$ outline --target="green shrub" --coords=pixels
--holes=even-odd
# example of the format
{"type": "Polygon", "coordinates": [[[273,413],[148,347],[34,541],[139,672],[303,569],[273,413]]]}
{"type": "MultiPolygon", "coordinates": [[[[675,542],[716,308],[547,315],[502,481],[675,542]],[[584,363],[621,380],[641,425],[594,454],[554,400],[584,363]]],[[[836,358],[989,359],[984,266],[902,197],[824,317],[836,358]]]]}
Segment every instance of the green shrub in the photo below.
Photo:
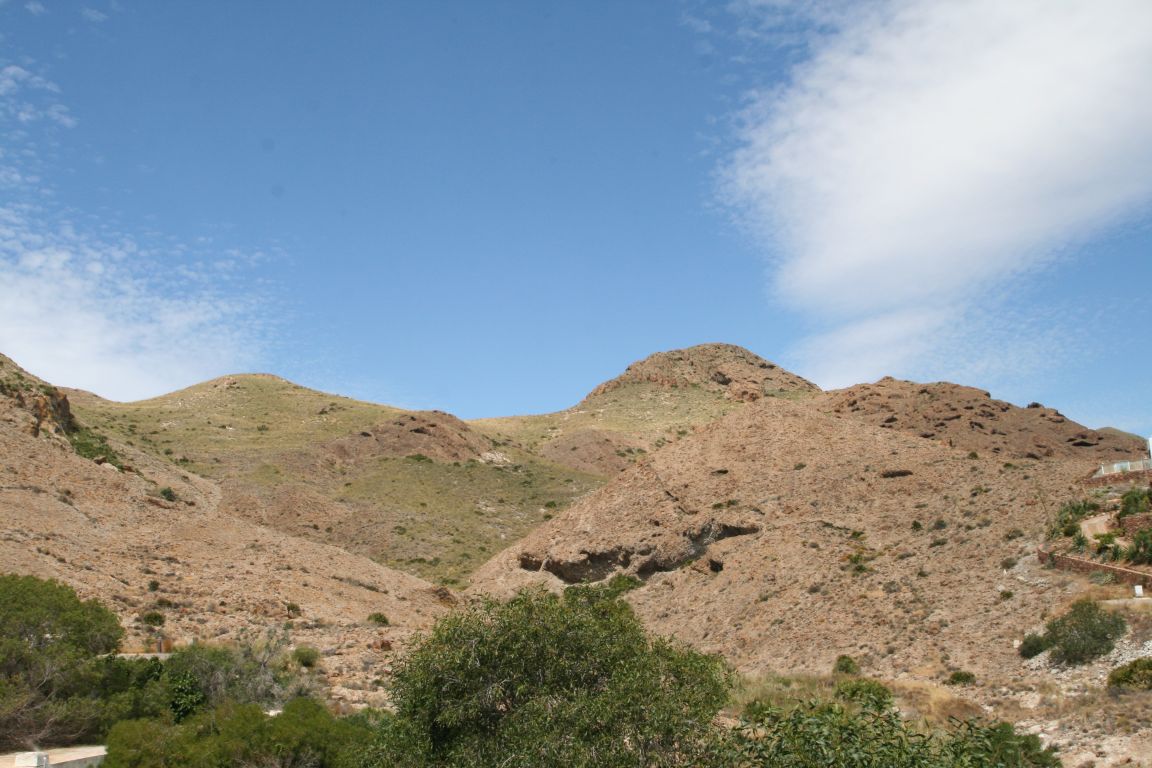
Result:
{"type": "Polygon", "coordinates": [[[287,702],[280,715],[267,716],[259,706],[228,703],[179,725],[155,720],[133,720],[119,723],[109,732],[103,768],[218,768],[222,766],[290,766],[304,768],[350,768],[356,764],[355,753],[371,735],[371,719],[363,716],[335,718],[318,702],[303,697],[287,702]]]}
{"type": "Polygon", "coordinates": [[[837,685],[835,693],[837,698],[857,703],[869,709],[882,710],[892,706],[893,696],[891,690],[878,681],[862,678],[843,681],[837,685]]]}
{"type": "Polygon", "coordinates": [[[975,682],[976,678],[974,674],[970,672],[962,670],[958,670],[951,673],[951,675],[945,680],[945,684],[950,685],[969,685],[975,682]]]}
{"type": "Polygon", "coordinates": [[[307,645],[300,645],[295,648],[292,653],[293,660],[300,666],[307,669],[314,668],[320,659],[320,652],[314,647],[307,645]]]}
{"type": "Polygon", "coordinates": [[[165,615],[157,611],[148,611],[140,615],[139,620],[144,624],[151,627],[162,627],[166,622],[165,615]]]}
{"type": "Polygon", "coordinates": [[[1080,530],[1079,525],[1080,521],[1098,511],[1100,507],[1098,503],[1086,500],[1064,504],[1058,512],[1050,530],[1050,536],[1054,538],[1058,536],[1072,537],[1080,530]]]}
{"type": "Polygon", "coordinates": [[[859,673],[859,665],[850,655],[839,655],[834,663],[833,670],[834,673],[854,675],[859,673]]]}
{"type": "Polygon", "coordinates": [[[1122,518],[1137,514],[1142,514],[1152,511],[1152,488],[1136,488],[1130,490],[1123,495],[1121,499],[1121,507],[1117,517],[1122,518]]]}
{"type": "Polygon", "coordinates": [[[726,700],[731,677],[721,661],[659,638],[649,638],[629,606],[602,587],[571,587],[562,595],[527,590],[505,603],[488,602],[444,617],[399,663],[392,678],[396,717],[382,724],[377,741],[368,749],[363,765],[403,768],[422,766],[692,766],[706,764],[719,736],[711,721],[726,700]]]}
{"type": "Polygon", "coordinates": [[[148,583],[148,592],[155,592],[159,590],[160,586],[159,581],[155,580],[150,580],[148,583]]]}
{"type": "Polygon", "coordinates": [[[1121,616],[1102,610],[1097,603],[1089,600],[1075,602],[1068,613],[1046,624],[1045,641],[1051,649],[1050,657],[1054,663],[1073,665],[1085,663],[1108,653],[1114,648],[1115,640],[1123,635],[1127,627],[1125,620],[1121,616]]]}
{"type": "Polygon", "coordinates": [[[174,490],[170,487],[162,487],[158,493],[160,497],[167,501],[172,502],[176,501],[177,496],[174,490]]]}
{"type": "Polygon", "coordinates": [[[1143,657],[1113,669],[1108,676],[1108,686],[1112,688],[1126,688],[1140,690],[1152,690],[1152,657],[1143,657]]]}
{"type": "Polygon", "coordinates": [[[170,692],[170,708],[177,723],[206,709],[216,708],[228,702],[273,707],[295,696],[308,694],[311,682],[299,675],[299,662],[288,664],[286,652],[288,640],[286,635],[271,633],[259,640],[242,642],[236,645],[220,646],[198,644],[177,649],[165,664],[165,676],[170,692]]]}
{"type": "Polygon", "coordinates": [[[1029,634],[1025,636],[1018,649],[1019,655],[1026,659],[1033,658],[1049,648],[1048,640],[1042,635],[1034,634],[1029,634]]]}
{"type": "Polygon", "coordinates": [[[369,622],[382,626],[388,626],[390,622],[387,616],[380,612],[372,612],[367,618],[369,622]]]}
{"type": "Polygon", "coordinates": [[[156,692],[161,668],[157,662],[119,659],[114,654],[124,633],[114,613],[95,601],[81,601],[72,589],[59,583],[28,576],[4,575],[0,577],[0,751],[25,747],[30,743],[50,745],[100,739],[115,719],[146,715],[164,710],[163,697],[156,692]]]}
{"type": "Polygon", "coordinates": [[[902,719],[898,711],[889,707],[864,707],[857,713],[836,703],[809,702],[788,710],[771,707],[755,707],[755,715],[740,726],[734,736],[735,764],[747,768],[953,768],[1059,768],[1060,762],[1051,748],[1043,748],[1037,736],[1018,734],[1010,724],[969,721],[957,723],[953,730],[926,734],[902,719]]]}
{"type": "Polygon", "coordinates": [[[1132,537],[1132,544],[1124,551],[1124,556],[1127,561],[1134,564],[1152,564],[1152,529],[1146,529],[1138,530],[1132,537]]]}

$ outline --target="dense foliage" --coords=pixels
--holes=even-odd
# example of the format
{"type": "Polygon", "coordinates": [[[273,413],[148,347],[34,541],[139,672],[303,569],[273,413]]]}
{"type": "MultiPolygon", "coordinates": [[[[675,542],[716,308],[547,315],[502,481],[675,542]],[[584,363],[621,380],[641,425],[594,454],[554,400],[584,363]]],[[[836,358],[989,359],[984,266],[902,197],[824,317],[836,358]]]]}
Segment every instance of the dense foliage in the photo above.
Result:
{"type": "Polygon", "coordinates": [[[62,743],[99,734],[117,717],[155,710],[156,705],[145,689],[160,675],[157,664],[132,662],[107,655],[117,651],[123,632],[114,614],[94,601],[81,601],[73,590],[59,583],[26,576],[4,575],[0,577],[0,747],[19,748],[44,741],[62,743]]]}
{"type": "Polygon", "coordinates": [[[887,704],[875,700],[862,702],[863,707],[855,711],[838,703],[812,702],[787,710],[771,707],[755,707],[736,734],[732,764],[744,768],[1055,768],[1061,765],[1051,748],[1043,748],[1035,735],[1020,735],[1007,723],[959,722],[949,731],[935,733],[918,731],[887,704]]]}
{"type": "Polygon", "coordinates": [[[277,636],[231,646],[193,646],[176,651],[168,660],[122,658],[116,655],[123,633],[115,615],[95,601],[81,601],[70,587],[27,576],[0,576],[0,748],[22,748],[101,740],[117,721],[147,718],[179,722],[199,712],[231,702],[271,706],[309,690],[310,680],[286,654],[287,637],[277,636]]]}
{"type": "Polygon", "coordinates": [[[322,704],[310,699],[298,698],[289,702],[280,714],[270,717],[259,705],[228,702],[178,724],[162,720],[128,720],[113,727],[108,737],[108,754],[103,768],[219,768],[234,766],[266,766],[270,768],[341,768],[354,765],[355,750],[371,736],[370,720],[363,718],[335,718],[322,704]]]}
{"type": "Polygon", "coordinates": [[[608,590],[580,587],[567,590],[562,596],[539,591],[526,591],[506,603],[490,602],[442,619],[395,670],[393,691],[398,716],[384,727],[365,764],[375,766],[692,766],[705,764],[718,738],[711,721],[728,697],[728,672],[719,660],[647,635],[628,605],[608,590]]]}
{"type": "Polygon", "coordinates": [[[1152,488],[1135,488],[1124,493],[1121,499],[1121,507],[1117,516],[1121,519],[1130,515],[1141,514],[1147,513],[1152,510],[1152,488]]]}
{"type": "MultiPolygon", "coordinates": [[[[946,731],[927,731],[899,717],[890,690],[876,680],[839,679],[834,702],[799,703],[789,709],[753,702],[736,730],[714,720],[730,691],[731,674],[719,659],[647,635],[621,594],[633,585],[620,580],[600,588],[572,587],[562,595],[530,590],[505,603],[488,602],[444,618],[398,663],[394,681],[395,716],[371,712],[340,719],[315,700],[296,696],[309,690],[307,664],[287,651],[284,636],[230,647],[196,646],[176,652],[168,661],[121,659],[114,654],[122,634],[113,614],[55,582],[0,576],[0,672],[0,730],[12,746],[108,736],[107,768],[214,768],[239,765],[288,768],[597,767],[808,768],[1049,768],[1060,764],[1033,736],[1021,736],[1009,724],[957,723],[946,731]],[[287,699],[284,711],[273,716],[264,710],[287,699]]],[[[1045,637],[1068,637],[1086,609],[1075,608],[1069,615],[1050,624],[1045,637]]],[[[1116,670],[1117,685],[1140,684],[1148,670],[1116,670]]]]}
{"type": "Polygon", "coordinates": [[[1123,617],[1103,610],[1098,604],[1090,600],[1080,600],[1073,604],[1066,614],[1047,623],[1043,635],[1029,634],[1019,646],[1019,654],[1025,658],[1030,658],[1050,649],[1050,660],[1057,664],[1075,665],[1082,664],[1111,652],[1116,642],[1126,631],[1127,625],[1123,617]]]}

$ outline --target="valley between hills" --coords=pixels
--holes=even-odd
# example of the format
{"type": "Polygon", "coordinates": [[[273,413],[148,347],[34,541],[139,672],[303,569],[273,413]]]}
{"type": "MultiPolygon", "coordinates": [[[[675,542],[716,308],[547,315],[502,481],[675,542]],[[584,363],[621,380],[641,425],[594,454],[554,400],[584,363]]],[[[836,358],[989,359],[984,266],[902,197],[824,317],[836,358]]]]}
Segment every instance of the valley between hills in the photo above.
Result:
{"type": "Polygon", "coordinates": [[[1091,430],[1040,404],[1014,406],[967,386],[887,380],[828,392],[741,347],[711,344],[651,355],[559,413],[464,421],[441,411],[407,411],[319,392],[264,374],[228,376],[149,400],[122,404],[42,381],[0,356],[0,571],[57,579],[115,609],[137,650],[152,647],[157,634],[139,620],[144,611],[164,612],[164,637],[176,644],[229,641],[279,627],[321,650],[328,698],[346,707],[386,704],[389,667],[408,641],[459,604],[539,585],[552,590],[627,574],[640,582],[626,597],[648,628],[726,658],[752,693],[820,685],[839,655],[855,657],[864,673],[892,685],[904,712],[933,719],[984,714],[1008,720],[1062,746],[1066,766],[1132,764],[1152,754],[1152,693],[1108,695],[1101,684],[1112,666],[1152,652],[1152,611],[1142,604],[1120,606],[1131,628],[1109,657],[1084,667],[1063,668],[1019,657],[1017,643],[1079,598],[1122,599],[1132,588],[1044,566],[1036,557],[1063,505],[1090,498],[1107,510],[1129,485],[1085,485],[1099,464],[1145,455],[1145,441],[1117,430],[1091,430]],[[972,686],[944,685],[959,670],[975,676],[972,686]]]}

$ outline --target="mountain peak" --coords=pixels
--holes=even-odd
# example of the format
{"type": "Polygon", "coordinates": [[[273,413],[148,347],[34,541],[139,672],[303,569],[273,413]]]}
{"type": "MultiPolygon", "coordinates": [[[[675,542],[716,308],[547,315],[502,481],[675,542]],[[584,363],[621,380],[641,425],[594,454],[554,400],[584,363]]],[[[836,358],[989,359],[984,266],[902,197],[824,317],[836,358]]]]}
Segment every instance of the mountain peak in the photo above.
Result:
{"type": "Polygon", "coordinates": [[[762,397],[784,393],[815,393],[820,391],[816,385],[739,346],[721,343],[708,343],[685,348],[656,353],[629,365],[623,374],[596,387],[588,397],[595,397],[632,384],[653,383],[665,388],[696,387],[719,393],[738,401],[753,401],[762,397]]]}

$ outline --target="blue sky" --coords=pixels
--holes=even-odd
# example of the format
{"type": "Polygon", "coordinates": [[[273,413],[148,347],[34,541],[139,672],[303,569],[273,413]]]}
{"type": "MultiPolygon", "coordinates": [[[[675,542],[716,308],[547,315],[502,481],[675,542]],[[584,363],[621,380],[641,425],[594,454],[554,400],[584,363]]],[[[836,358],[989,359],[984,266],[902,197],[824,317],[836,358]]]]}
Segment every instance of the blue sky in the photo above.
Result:
{"type": "Polygon", "coordinates": [[[1152,273],[1152,15],[1142,0],[1070,3],[900,0],[820,4],[775,0],[628,2],[155,3],[6,1],[0,16],[0,349],[43,377],[123,400],[153,395],[225,373],[261,369],[325,390],[411,407],[438,407],[466,417],[556,410],[652,351],[711,341],[739,343],[827,387],[892,376],[968,383],[1020,404],[1039,399],[1086,423],[1151,431],[1148,286],[1152,273]]]}

